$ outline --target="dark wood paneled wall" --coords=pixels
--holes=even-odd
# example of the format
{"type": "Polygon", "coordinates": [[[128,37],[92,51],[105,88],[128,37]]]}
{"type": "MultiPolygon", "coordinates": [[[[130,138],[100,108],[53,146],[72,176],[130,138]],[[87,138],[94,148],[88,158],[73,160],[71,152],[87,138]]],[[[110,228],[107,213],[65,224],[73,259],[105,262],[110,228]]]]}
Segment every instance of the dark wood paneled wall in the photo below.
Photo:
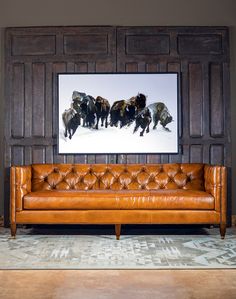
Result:
{"type": "MultiPolygon", "coordinates": [[[[6,33],[6,80],[5,113],[6,117],[5,136],[5,220],[7,225],[9,217],[9,166],[17,164],[46,163],[159,163],[184,162],[199,162],[225,165],[229,167],[228,185],[230,191],[231,152],[230,135],[229,50],[228,29],[224,27],[94,27],[55,27],[7,28],[6,33]],[[91,73],[102,72],[169,72],[167,71],[180,73],[179,104],[179,154],[125,155],[57,155],[57,72],[87,72],[91,73]]],[[[230,215],[231,208],[229,203],[228,214],[230,215]]]]}

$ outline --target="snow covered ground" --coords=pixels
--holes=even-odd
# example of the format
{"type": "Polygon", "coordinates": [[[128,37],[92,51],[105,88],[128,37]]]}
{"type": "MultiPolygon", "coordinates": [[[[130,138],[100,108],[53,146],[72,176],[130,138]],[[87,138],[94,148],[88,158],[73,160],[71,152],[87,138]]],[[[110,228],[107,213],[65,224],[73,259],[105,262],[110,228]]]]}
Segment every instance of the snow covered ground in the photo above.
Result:
{"type": "Polygon", "coordinates": [[[62,126],[59,131],[59,153],[172,153],[177,152],[178,147],[177,142],[177,126],[174,121],[166,126],[172,131],[170,132],[164,130],[160,123],[154,131],[152,128],[153,124],[150,125],[150,131],[147,135],[146,131],[143,137],[140,136],[141,128],[133,135],[134,123],[127,127],[120,128],[107,126],[109,127],[107,128],[99,126],[99,130],[86,128],[79,126],[71,140],[64,137],[64,131],[62,126]]]}

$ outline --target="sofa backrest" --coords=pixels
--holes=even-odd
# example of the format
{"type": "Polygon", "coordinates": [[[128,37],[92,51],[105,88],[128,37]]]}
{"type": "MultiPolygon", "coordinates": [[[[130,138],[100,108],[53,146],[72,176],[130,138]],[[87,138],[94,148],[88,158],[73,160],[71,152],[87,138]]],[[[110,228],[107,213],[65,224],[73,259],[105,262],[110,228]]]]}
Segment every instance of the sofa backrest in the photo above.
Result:
{"type": "Polygon", "coordinates": [[[32,164],[32,191],[47,190],[57,189],[58,190],[70,190],[74,189],[85,190],[103,190],[107,189],[116,190],[122,190],[126,189],[130,190],[145,189],[149,190],[162,189],[185,189],[204,190],[204,164],[190,163],[192,164],[92,164],[32,164]]]}

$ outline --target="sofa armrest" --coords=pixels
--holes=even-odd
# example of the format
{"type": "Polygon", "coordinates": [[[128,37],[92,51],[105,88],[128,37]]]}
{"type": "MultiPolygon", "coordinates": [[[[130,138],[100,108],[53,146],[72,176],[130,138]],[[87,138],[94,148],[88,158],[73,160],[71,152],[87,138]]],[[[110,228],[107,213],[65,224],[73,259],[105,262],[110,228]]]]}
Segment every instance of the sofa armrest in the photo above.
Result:
{"type": "Polygon", "coordinates": [[[11,193],[10,198],[10,204],[11,218],[11,222],[15,222],[15,212],[17,211],[21,211],[23,208],[23,198],[27,193],[31,192],[31,166],[13,166],[11,167],[10,188],[11,193]]]}
{"type": "Polygon", "coordinates": [[[225,223],[226,221],[227,198],[226,194],[227,192],[227,182],[226,175],[227,177],[226,171],[226,167],[222,166],[217,166],[205,165],[204,172],[205,188],[206,192],[207,192],[214,196],[215,200],[215,210],[221,213],[221,222],[225,223]]]}

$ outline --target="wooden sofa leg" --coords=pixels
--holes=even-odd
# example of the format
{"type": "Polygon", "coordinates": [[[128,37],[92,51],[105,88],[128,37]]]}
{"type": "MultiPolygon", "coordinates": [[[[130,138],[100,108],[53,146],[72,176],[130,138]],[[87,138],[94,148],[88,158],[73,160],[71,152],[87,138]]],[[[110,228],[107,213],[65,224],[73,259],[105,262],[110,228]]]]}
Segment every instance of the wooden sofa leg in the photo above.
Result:
{"type": "Polygon", "coordinates": [[[226,223],[221,223],[220,226],[220,231],[221,239],[224,239],[225,238],[226,230],[226,223]]]}
{"type": "Polygon", "coordinates": [[[16,236],[16,232],[17,228],[16,223],[12,223],[10,227],[11,227],[11,235],[14,239],[16,236]]]}
{"type": "Polygon", "coordinates": [[[121,224],[116,224],[115,227],[116,239],[119,240],[120,238],[121,228],[121,224]]]}

